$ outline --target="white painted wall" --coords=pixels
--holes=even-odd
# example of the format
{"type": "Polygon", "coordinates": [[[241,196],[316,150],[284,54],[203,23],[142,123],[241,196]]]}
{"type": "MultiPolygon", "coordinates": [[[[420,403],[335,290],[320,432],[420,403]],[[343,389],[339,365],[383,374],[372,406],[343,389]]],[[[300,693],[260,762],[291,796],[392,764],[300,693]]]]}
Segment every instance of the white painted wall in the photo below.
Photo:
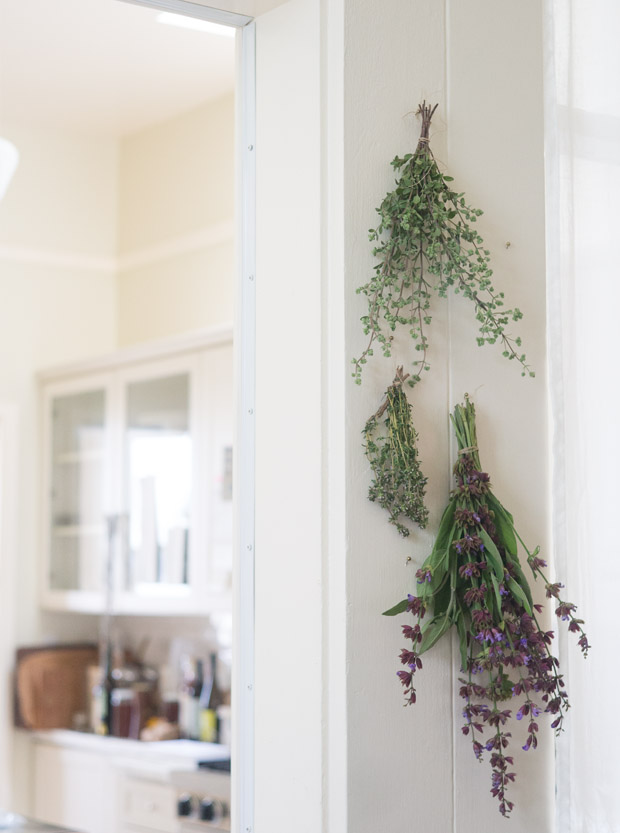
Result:
{"type": "Polygon", "coordinates": [[[294,829],[299,833],[316,833],[322,826],[322,629],[321,300],[321,145],[319,57],[320,51],[320,14],[315,0],[293,0],[257,20],[257,242],[256,413],[256,664],[255,668],[256,760],[256,833],[277,833],[294,829]]]}
{"type": "MultiPolygon", "coordinates": [[[[468,1],[400,0],[387,4],[374,0],[291,0],[257,21],[258,138],[256,660],[256,833],[296,830],[367,833],[410,828],[494,833],[503,822],[489,793],[490,769],[477,766],[460,732],[460,708],[456,694],[456,653],[447,639],[426,659],[416,707],[404,709],[396,675],[401,641],[398,624],[379,615],[410,588],[414,569],[426,554],[451,485],[449,411],[468,390],[477,400],[483,462],[492,474],[496,490],[514,513],[527,540],[547,545],[544,234],[542,178],[542,26],[539,5],[468,1]],[[361,351],[363,302],[353,291],[371,275],[372,257],[365,231],[375,223],[374,208],[393,181],[390,159],[415,147],[418,128],[410,113],[423,97],[440,103],[432,145],[473,202],[487,211],[480,228],[495,256],[497,282],[526,314],[520,330],[538,378],[527,380],[494,349],[476,347],[473,315],[457,300],[435,309],[432,331],[432,370],[412,398],[421,439],[421,455],[430,479],[431,528],[408,543],[399,540],[380,510],[365,499],[369,476],[358,439],[365,420],[376,408],[401,351],[391,363],[377,356],[360,389],[349,379],[350,358],[361,351]]],[[[519,781],[512,794],[518,804],[510,828],[521,833],[550,831],[553,801],[552,748],[548,738],[535,754],[517,756],[519,781]]]]}
{"type": "MultiPolygon", "coordinates": [[[[466,390],[475,395],[479,416],[482,461],[491,473],[496,492],[511,510],[524,540],[540,547],[550,557],[549,527],[545,310],[546,304],[543,136],[542,6],[537,3],[508,4],[474,0],[464,4],[449,0],[448,17],[449,167],[473,202],[485,210],[479,227],[494,257],[495,274],[510,301],[521,308],[525,316],[519,327],[524,339],[524,348],[538,374],[534,380],[520,378],[518,368],[502,359],[499,350],[479,348],[473,343],[471,318],[461,302],[451,305],[454,345],[451,358],[451,398],[454,402],[466,390]]],[[[541,744],[533,757],[514,742],[517,783],[513,791],[516,808],[511,824],[522,831],[552,831],[554,790],[552,733],[547,718],[541,722],[541,744]]],[[[456,738],[457,817],[463,820],[465,830],[479,818],[481,830],[496,831],[498,820],[488,791],[488,772],[473,772],[468,748],[456,738]]],[[[539,599],[549,613],[550,605],[538,587],[539,599]]],[[[546,617],[550,627],[558,631],[554,615],[546,617]]]]}

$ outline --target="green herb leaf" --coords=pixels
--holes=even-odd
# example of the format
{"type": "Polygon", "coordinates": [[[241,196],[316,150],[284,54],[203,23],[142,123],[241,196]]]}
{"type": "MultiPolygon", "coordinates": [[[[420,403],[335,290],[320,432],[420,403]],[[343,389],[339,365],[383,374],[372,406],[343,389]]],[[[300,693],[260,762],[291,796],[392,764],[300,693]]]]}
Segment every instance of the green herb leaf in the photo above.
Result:
{"type": "Polygon", "coordinates": [[[464,672],[467,668],[468,654],[467,632],[462,615],[459,615],[456,621],[456,625],[459,638],[459,645],[461,661],[461,668],[464,672]]]}
{"type": "Polygon", "coordinates": [[[521,585],[512,578],[508,579],[508,587],[512,593],[521,603],[529,615],[532,616],[532,608],[527,595],[521,585]]]}
{"type": "Polygon", "coordinates": [[[384,611],[382,615],[387,616],[393,616],[397,615],[406,611],[408,604],[408,599],[404,599],[393,607],[386,611],[384,611]]]}
{"type": "Polygon", "coordinates": [[[423,637],[418,650],[421,654],[430,649],[443,635],[450,627],[452,622],[450,617],[447,612],[444,616],[439,619],[434,619],[424,625],[422,630],[423,637]]]}
{"type": "Polygon", "coordinates": [[[494,574],[491,574],[491,578],[497,604],[497,610],[499,615],[501,616],[502,606],[502,602],[501,595],[498,582],[494,574]]]}
{"type": "Polygon", "coordinates": [[[500,582],[504,579],[504,568],[501,556],[495,544],[485,530],[481,528],[479,531],[480,537],[484,543],[486,556],[495,574],[500,582]]]}
{"type": "Polygon", "coordinates": [[[516,557],[518,553],[513,521],[512,517],[492,493],[487,494],[487,502],[494,513],[494,522],[505,549],[512,555],[516,557]]]}

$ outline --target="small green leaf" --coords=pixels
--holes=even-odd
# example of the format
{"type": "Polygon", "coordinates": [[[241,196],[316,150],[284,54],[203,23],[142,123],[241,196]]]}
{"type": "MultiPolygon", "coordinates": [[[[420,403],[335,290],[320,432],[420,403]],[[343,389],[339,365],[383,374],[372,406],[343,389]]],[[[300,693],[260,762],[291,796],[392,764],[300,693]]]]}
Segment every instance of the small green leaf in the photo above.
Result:
{"type": "Polygon", "coordinates": [[[491,578],[497,604],[497,608],[499,613],[501,614],[502,605],[501,592],[500,594],[499,584],[494,574],[491,574],[491,578]]]}
{"type": "Polygon", "coordinates": [[[452,540],[455,528],[454,518],[456,507],[456,502],[451,500],[443,513],[436,538],[429,559],[429,563],[434,564],[442,559],[452,540]],[[436,556],[440,556],[439,560],[436,556]]]}
{"type": "Polygon", "coordinates": [[[531,616],[532,614],[532,610],[529,599],[520,584],[511,577],[508,582],[508,586],[513,595],[521,602],[527,613],[531,616]]]}
{"type": "Polygon", "coordinates": [[[490,563],[493,570],[499,581],[502,581],[504,577],[504,565],[500,554],[496,546],[488,534],[485,529],[480,529],[480,536],[484,544],[487,558],[490,563]]]}
{"type": "Polygon", "coordinates": [[[533,605],[533,600],[529,584],[521,568],[518,558],[509,557],[509,560],[512,567],[517,576],[518,581],[520,586],[526,594],[529,604],[533,605]]]}
{"type": "Polygon", "coordinates": [[[468,654],[467,633],[462,615],[457,617],[456,624],[457,630],[459,637],[459,644],[461,660],[461,668],[464,672],[467,668],[468,654]]]}
{"type": "Polygon", "coordinates": [[[382,615],[387,616],[393,616],[397,615],[406,611],[409,602],[408,599],[404,599],[396,605],[388,610],[384,611],[382,615]]]}
{"type": "Polygon", "coordinates": [[[505,549],[513,556],[517,557],[517,545],[512,517],[492,493],[487,494],[487,502],[494,513],[494,522],[505,549]]]}
{"type": "Polygon", "coordinates": [[[424,653],[432,647],[450,627],[452,622],[450,617],[447,612],[444,616],[439,619],[434,619],[427,623],[422,629],[423,637],[419,649],[420,654],[424,653]]]}

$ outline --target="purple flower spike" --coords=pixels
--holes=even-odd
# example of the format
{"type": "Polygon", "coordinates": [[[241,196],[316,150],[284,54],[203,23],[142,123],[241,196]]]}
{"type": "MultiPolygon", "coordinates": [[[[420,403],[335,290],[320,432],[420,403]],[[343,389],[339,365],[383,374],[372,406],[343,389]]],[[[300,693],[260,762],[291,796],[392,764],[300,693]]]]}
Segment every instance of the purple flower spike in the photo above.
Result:
{"type": "Polygon", "coordinates": [[[416,572],[417,582],[419,584],[425,583],[423,582],[431,583],[432,579],[432,572],[430,568],[421,568],[416,572]]]}
{"type": "MultiPolygon", "coordinates": [[[[416,574],[420,596],[410,595],[403,607],[417,619],[403,627],[403,635],[408,642],[400,654],[401,670],[397,672],[404,689],[405,703],[415,703],[416,697],[412,682],[422,665],[421,653],[447,630],[448,625],[458,626],[462,672],[458,692],[462,700],[462,734],[472,746],[476,759],[488,758],[491,766],[491,792],[502,815],[509,816],[514,806],[507,796],[515,777],[510,725],[525,725],[522,750],[526,752],[537,748],[539,728],[549,725],[556,734],[561,731],[569,702],[559,662],[552,652],[553,631],[544,630],[539,619],[544,607],[531,601],[530,587],[520,567],[515,542],[521,542],[511,516],[492,493],[488,474],[480,471],[473,407],[469,401],[453,418],[460,450],[454,469],[456,484],[430,556],[416,574]],[[428,624],[421,623],[429,608],[428,624]]],[[[558,617],[566,622],[585,656],[590,646],[574,605],[562,598],[562,583],[549,581],[538,547],[532,553],[522,546],[533,576],[540,579],[558,617]]]]}

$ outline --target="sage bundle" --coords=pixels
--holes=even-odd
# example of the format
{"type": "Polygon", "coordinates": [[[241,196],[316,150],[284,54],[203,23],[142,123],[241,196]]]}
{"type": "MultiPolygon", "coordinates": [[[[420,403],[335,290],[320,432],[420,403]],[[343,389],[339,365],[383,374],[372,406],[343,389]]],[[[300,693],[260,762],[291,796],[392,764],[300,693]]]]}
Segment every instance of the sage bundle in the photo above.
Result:
{"type": "Polygon", "coordinates": [[[586,657],[589,646],[582,619],[577,618],[575,605],[562,599],[562,584],[548,580],[545,561],[539,556],[539,548],[529,551],[515,528],[513,517],[493,494],[488,474],[481,470],[476,434],[474,405],[467,398],[464,405],[456,407],[452,418],[459,449],[454,471],[456,485],[442,518],[434,547],[416,574],[418,589],[384,615],[395,615],[406,611],[413,615],[415,623],[402,626],[408,644],[399,657],[406,668],[397,672],[409,704],[416,703],[415,675],[422,667],[421,656],[454,626],[458,633],[462,673],[459,692],[464,701],[462,733],[470,738],[475,757],[480,760],[488,751],[492,770],[491,793],[499,801],[499,812],[507,817],[514,806],[506,795],[509,784],[515,780],[514,759],[509,753],[512,734],[508,729],[514,710],[505,706],[518,697],[520,705],[513,717],[526,724],[524,751],[536,748],[540,716],[551,715],[551,728],[559,734],[569,703],[558,660],[551,651],[553,631],[545,631],[539,619],[543,607],[533,602],[531,590],[520,564],[518,550],[521,545],[532,575],[544,583],[547,598],[553,601],[557,618],[568,623],[568,630],[576,634],[580,648],[586,657]]]}
{"type": "Polygon", "coordinates": [[[442,173],[431,151],[429,135],[431,120],[437,108],[423,102],[416,113],[422,118],[421,134],[415,152],[394,159],[391,163],[398,175],[395,189],[388,193],[377,210],[380,220],[376,228],[369,231],[370,240],[377,243],[372,252],[377,259],[373,277],[356,291],[368,299],[368,312],[361,319],[368,343],[361,355],[353,360],[355,382],[360,385],[363,367],[378,345],[384,356],[390,357],[395,332],[399,324],[407,328],[418,352],[408,384],[414,386],[420,379],[420,373],[428,368],[426,327],[431,324],[430,305],[432,293],[445,298],[450,288],[472,301],[479,330],[478,345],[501,343],[504,356],[520,363],[523,375],[534,375],[520,350],[521,340],[506,333],[508,321],[517,321],[523,316],[518,308],[504,309],[504,293],[496,291],[491,280],[490,254],[474,224],[483,212],[467,205],[464,194],[454,190],[450,184],[454,179],[442,173]]]}

